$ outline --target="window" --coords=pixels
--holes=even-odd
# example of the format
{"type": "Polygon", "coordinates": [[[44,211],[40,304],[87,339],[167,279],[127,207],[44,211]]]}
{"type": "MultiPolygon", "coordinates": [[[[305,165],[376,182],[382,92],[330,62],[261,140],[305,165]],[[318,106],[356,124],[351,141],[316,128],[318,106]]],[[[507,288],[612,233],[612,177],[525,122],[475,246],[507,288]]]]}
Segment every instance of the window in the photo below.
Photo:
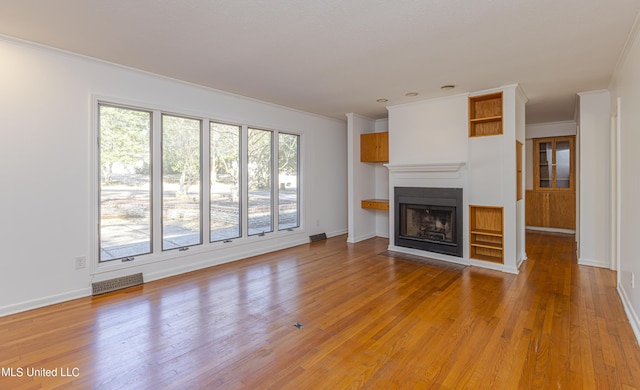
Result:
{"type": "Polygon", "coordinates": [[[270,131],[248,128],[248,235],[262,234],[273,231],[272,210],[272,197],[273,191],[272,187],[273,183],[272,177],[273,133],[270,131]]]}
{"type": "Polygon", "coordinates": [[[162,252],[187,250],[193,246],[208,247],[240,239],[247,240],[270,233],[277,234],[300,227],[300,136],[296,134],[219,122],[208,119],[97,101],[97,163],[99,167],[99,183],[96,187],[98,228],[97,241],[100,263],[116,260],[130,261],[141,255],[151,259],[162,252]]]}
{"type": "Polygon", "coordinates": [[[201,167],[200,163],[201,159],[200,147],[201,121],[197,120],[167,115],[162,115],[162,249],[167,250],[202,244],[201,201],[201,167]]]}
{"type": "Polygon", "coordinates": [[[151,171],[151,130],[152,116],[151,112],[100,104],[99,109],[99,165],[100,169],[99,208],[99,241],[100,245],[99,260],[106,261],[118,258],[125,258],[152,252],[151,171]]]}
{"type": "Polygon", "coordinates": [[[241,233],[240,160],[241,130],[240,126],[210,122],[210,129],[210,233],[210,242],[229,240],[240,237],[241,233]]]}
{"type": "Polygon", "coordinates": [[[298,164],[299,142],[299,135],[280,133],[278,135],[278,178],[279,182],[278,189],[278,225],[280,230],[291,229],[299,226],[298,199],[298,164]]]}

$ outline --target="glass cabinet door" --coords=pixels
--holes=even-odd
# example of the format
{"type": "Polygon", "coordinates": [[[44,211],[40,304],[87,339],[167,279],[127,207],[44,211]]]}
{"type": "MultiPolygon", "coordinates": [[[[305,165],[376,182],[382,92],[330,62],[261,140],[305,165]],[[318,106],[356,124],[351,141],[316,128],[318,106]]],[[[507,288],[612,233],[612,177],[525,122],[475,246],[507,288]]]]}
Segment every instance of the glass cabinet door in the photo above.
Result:
{"type": "Polygon", "coordinates": [[[539,142],[539,188],[551,188],[553,179],[553,149],[552,151],[553,142],[539,142]]]}
{"type": "Polygon", "coordinates": [[[574,188],[573,177],[573,137],[553,137],[555,138],[536,139],[534,142],[535,147],[534,152],[534,182],[537,189],[549,189],[568,190],[574,188]]]}
{"type": "Polygon", "coordinates": [[[556,188],[564,188],[566,189],[571,188],[571,184],[570,145],[570,140],[564,140],[555,142],[555,171],[556,181],[555,179],[556,188]]]}

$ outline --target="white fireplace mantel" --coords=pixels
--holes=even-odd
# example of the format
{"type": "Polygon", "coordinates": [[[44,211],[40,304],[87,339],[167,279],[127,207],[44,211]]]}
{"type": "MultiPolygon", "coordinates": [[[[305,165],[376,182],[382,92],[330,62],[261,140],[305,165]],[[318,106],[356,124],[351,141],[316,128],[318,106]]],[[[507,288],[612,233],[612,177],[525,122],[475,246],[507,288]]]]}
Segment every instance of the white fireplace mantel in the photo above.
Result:
{"type": "Polygon", "coordinates": [[[390,173],[422,172],[445,172],[450,173],[459,171],[465,166],[466,162],[438,162],[434,163],[412,164],[384,164],[384,166],[388,168],[390,173]]]}

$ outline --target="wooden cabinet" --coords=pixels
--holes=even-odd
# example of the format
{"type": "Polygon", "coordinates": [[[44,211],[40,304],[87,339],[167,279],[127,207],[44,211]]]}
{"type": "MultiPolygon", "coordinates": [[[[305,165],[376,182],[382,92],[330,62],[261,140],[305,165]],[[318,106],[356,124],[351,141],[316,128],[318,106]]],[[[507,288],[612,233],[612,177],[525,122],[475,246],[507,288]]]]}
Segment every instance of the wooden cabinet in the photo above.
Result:
{"type": "Polygon", "coordinates": [[[360,162],[389,162],[388,145],[388,132],[379,132],[377,133],[371,133],[361,134],[361,151],[360,162]]]}
{"type": "Polygon", "coordinates": [[[538,191],[528,190],[526,196],[526,226],[547,227],[575,230],[576,212],[576,197],[575,192],[567,191],[538,191]]]}
{"type": "Polygon", "coordinates": [[[389,209],[389,200],[387,199],[367,199],[361,201],[361,206],[362,208],[378,210],[384,210],[388,211],[389,209]]]}
{"type": "Polygon", "coordinates": [[[571,136],[542,138],[533,140],[533,189],[526,192],[526,226],[558,228],[574,230],[576,217],[575,170],[575,136],[571,136]]]}
{"type": "Polygon", "coordinates": [[[575,191],[575,152],[574,143],[575,137],[570,136],[566,137],[557,137],[533,139],[533,162],[534,190],[554,190],[575,191]]]}
{"type": "Polygon", "coordinates": [[[503,263],[504,259],[503,251],[504,231],[504,219],[503,207],[483,206],[470,205],[470,257],[474,259],[499,263],[503,263]]]}
{"type": "Polygon", "coordinates": [[[503,107],[502,92],[478,96],[473,96],[469,98],[469,137],[488,136],[503,134],[503,120],[502,113],[503,107]]]}

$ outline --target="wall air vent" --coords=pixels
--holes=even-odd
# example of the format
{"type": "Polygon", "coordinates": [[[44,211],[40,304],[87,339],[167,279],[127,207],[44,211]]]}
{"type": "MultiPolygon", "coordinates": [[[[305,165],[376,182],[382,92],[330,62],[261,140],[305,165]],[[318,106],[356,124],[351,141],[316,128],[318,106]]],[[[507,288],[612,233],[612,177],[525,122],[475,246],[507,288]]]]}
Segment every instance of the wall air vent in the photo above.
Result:
{"type": "Polygon", "coordinates": [[[127,288],[143,284],[143,277],[142,273],[138,273],[130,275],[94,283],[92,283],[92,295],[94,296],[127,288]]]}
{"type": "Polygon", "coordinates": [[[315,242],[325,240],[327,239],[327,237],[325,233],[319,233],[321,234],[317,234],[309,236],[310,240],[310,242],[315,242]]]}

